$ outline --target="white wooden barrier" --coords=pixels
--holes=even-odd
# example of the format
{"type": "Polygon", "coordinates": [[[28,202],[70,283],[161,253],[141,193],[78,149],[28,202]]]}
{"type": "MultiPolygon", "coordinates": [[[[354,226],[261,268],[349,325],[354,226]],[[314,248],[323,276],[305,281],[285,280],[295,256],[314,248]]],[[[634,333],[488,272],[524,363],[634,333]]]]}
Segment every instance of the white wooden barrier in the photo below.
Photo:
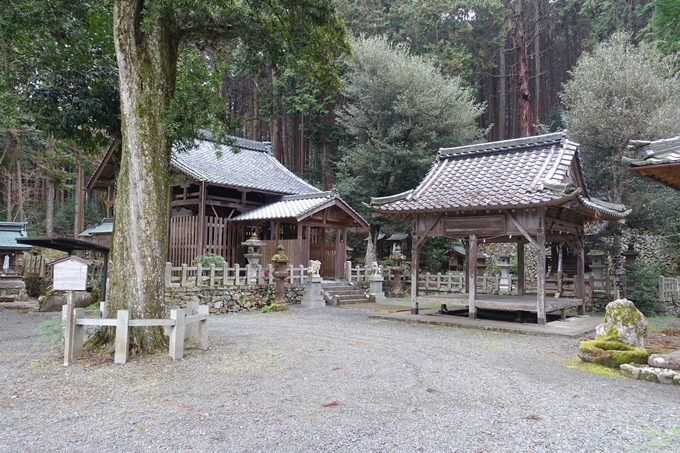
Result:
{"type": "MultiPolygon", "coordinates": [[[[204,350],[208,349],[208,327],[209,307],[195,303],[188,303],[188,309],[181,309],[171,306],[169,319],[130,319],[128,310],[118,310],[116,318],[97,317],[91,318],[85,318],[85,310],[79,308],[70,313],[67,304],[62,307],[62,317],[65,321],[65,338],[64,365],[69,366],[75,358],[81,356],[85,330],[85,326],[107,326],[116,328],[114,363],[123,364],[127,362],[129,350],[129,327],[168,327],[170,337],[169,354],[174,360],[183,358],[185,336],[191,341],[198,342],[198,347],[204,350]]],[[[107,304],[102,302],[98,314],[106,316],[107,310],[107,304]]]]}
{"type": "MultiPolygon", "coordinates": [[[[180,266],[172,266],[172,263],[168,262],[165,269],[165,287],[211,287],[247,285],[248,281],[247,266],[242,267],[238,264],[230,268],[227,262],[222,267],[217,267],[213,264],[206,268],[201,265],[191,266],[184,264],[180,266]]],[[[257,285],[274,285],[273,273],[274,269],[271,263],[266,266],[258,265],[257,274],[257,285]]],[[[290,283],[305,284],[307,279],[307,267],[301,266],[288,266],[289,279],[290,283]]]]}

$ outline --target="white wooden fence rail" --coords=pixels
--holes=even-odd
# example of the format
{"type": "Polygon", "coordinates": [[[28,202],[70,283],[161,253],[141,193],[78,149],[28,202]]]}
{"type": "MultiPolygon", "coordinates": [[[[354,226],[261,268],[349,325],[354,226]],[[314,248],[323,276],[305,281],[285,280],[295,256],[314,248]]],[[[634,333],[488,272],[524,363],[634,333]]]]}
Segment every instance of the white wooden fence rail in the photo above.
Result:
{"type": "MultiPolygon", "coordinates": [[[[172,266],[172,263],[168,262],[165,269],[165,287],[214,287],[249,284],[248,267],[237,264],[230,268],[227,262],[222,266],[209,265],[211,267],[204,267],[199,264],[192,266],[184,264],[180,266],[172,266]]],[[[258,265],[255,273],[251,278],[256,281],[249,283],[261,285],[265,284],[274,285],[274,279],[273,275],[274,269],[273,264],[269,264],[265,267],[258,265]]],[[[307,279],[307,268],[301,265],[296,267],[288,266],[289,282],[297,284],[305,284],[307,279]]]]}

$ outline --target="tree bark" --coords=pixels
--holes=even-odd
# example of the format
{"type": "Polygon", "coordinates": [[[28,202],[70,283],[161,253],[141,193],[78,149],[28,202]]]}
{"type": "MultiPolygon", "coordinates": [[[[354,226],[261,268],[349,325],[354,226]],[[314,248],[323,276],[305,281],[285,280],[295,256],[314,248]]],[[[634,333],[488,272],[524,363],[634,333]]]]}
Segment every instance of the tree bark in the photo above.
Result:
{"type": "MultiPolygon", "coordinates": [[[[141,0],[116,0],[114,4],[114,35],[119,73],[119,84],[122,121],[122,152],[120,168],[117,180],[112,261],[113,265],[109,298],[113,312],[119,309],[129,309],[131,318],[161,318],[164,314],[164,278],[163,271],[167,253],[167,228],[168,218],[167,201],[171,148],[171,144],[163,128],[163,111],[170,103],[175,89],[178,40],[173,34],[174,24],[169,12],[159,12],[160,17],[142,25],[147,2],[141,0]]],[[[160,328],[133,328],[130,339],[131,349],[151,353],[167,343],[160,328]]]]}
{"type": "Polygon", "coordinates": [[[501,47],[499,50],[499,90],[498,113],[498,140],[506,140],[506,136],[506,75],[505,43],[505,38],[501,47]]]}
{"type": "Polygon", "coordinates": [[[535,66],[534,91],[535,117],[537,122],[540,122],[541,116],[540,100],[541,86],[541,47],[540,43],[541,37],[541,4],[540,0],[536,0],[535,9],[535,19],[534,42],[534,60],[535,66]]]}
{"type": "Polygon", "coordinates": [[[83,192],[84,180],[84,169],[79,164],[76,174],[76,179],[74,187],[74,229],[73,236],[76,240],[83,229],[84,209],[84,196],[83,192]]]}
{"type": "Polygon", "coordinates": [[[17,197],[17,207],[18,221],[23,222],[25,217],[24,214],[24,210],[23,206],[24,202],[24,193],[21,162],[20,157],[21,156],[17,156],[16,163],[16,182],[15,186],[17,197]]]}
{"type": "Polygon", "coordinates": [[[50,237],[54,236],[54,209],[55,187],[54,181],[49,178],[46,182],[46,223],[46,236],[50,237]]]}
{"type": "Polygon", "coordinates": [[[517,75],[519,102],[519,131],[520,137],[527,137],[532,135],[532,127],[533,119],[532,115],[531,98],[529,87],[528,66],[526,52],[526,46],[525,29],[523,17],[523,0],[516,0],[514,17],[515,21],[515,29],[514,44],[516,56],[516,62],[518,70],[517,75]]]}

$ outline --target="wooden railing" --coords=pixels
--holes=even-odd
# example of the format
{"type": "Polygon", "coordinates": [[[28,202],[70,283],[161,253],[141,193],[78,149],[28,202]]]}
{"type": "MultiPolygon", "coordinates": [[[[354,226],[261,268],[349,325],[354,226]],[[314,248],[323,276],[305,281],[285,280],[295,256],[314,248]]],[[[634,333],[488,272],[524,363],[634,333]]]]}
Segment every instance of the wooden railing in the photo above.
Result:
{"type": "MultiPolygon", "coordinates": [[[[269,264],[265,267],[259,264],[255,272],[249,279],[248,272],[248,267],[237,264],[231,267],[226,263],[222,266],[211,265],[205,268],[199,264],[192,266],[184,264],[180,266],[172,266],[172,263],[168,262],[165,269],[165,287],[217,287],[254,284],[263,285],[267,284],[274,285],[274,279],[273,275],[274,269],[273,265],[269,264]]],[[[294,284],[305,284],[307,279],[307,268],[301,265],[296,267],[288,266],[288,282],[294,284]]]]}
{"type": "Polygon", "coordinates": [[[198,343],[199,347],[205,351],[208,347],[208,329],[207,322],[209,315],[209,307],[205,305],[200,305],[196,302],[188,302],[185,310],[176,306],[168,307],[170,312],[170,318],[158,319],[130,319],[129,310],[118,310],[116,318],[107,318],[107,302],[102,302],[93,317],[85,317],[86,313],[85,309],[79,308],[71,310],[70,303],[62,307],[62,318],[64,325],[64,366],[70,366],[74,358],[81,356],[86,326],[99,326],[116,327],[114,363],[123,364],[127,362],[129,350],[129,327],[166,327],[169,332],[169,356],[175,360],[183,358],[185,337],[198,343]]]}
{"type": "Polygon", "coordinates": [[[660,276],[659,281],[659,298],[661,302],[671,302],[674,300],[680,300],[680,277],[668,277],[660,276]]]}

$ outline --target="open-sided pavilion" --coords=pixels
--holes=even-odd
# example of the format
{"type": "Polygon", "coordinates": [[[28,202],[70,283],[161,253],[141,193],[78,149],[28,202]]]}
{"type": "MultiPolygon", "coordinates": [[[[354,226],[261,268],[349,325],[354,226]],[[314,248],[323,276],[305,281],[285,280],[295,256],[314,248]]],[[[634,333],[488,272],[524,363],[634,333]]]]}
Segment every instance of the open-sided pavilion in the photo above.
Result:
{"type": "MultiPolygon", "coordinates": [[[[448,302],[468,306],[469,318],[476,318],[478,309],[536,312],[539,324],[546,324],[547,312],[575,307],[584,314],[585,274],[584,225],[593,221],[612,221],[623,222],[628,213],[624,206],[595,199],[589,196],[580,164],[578,145],[569,140],[568,131],[557,133],[504,141],[441,149],[430,171],[417,188],[394,196],[371,199],[372,216],[386,216],[403,220],[412,227],[412,283],[417,281],[419,251],[429,237],[467,238],[468,247],[467,294],[448,295],[448,302]],[[518,269],[518,296],[478,295],[476,281],[477,248],[480,241],[491,243],[507,243],[517,245],[518,269]],[[564,244],[573,249],[577,256],[576,297],[546,300],[546,246],[564,244]],[[526,295],[524,243],[532,244],[537,253],[537,294],[535,299],[526,295]]],[[[411,313],[418,314],[420,297],[416,284],[411,287],[411,313]]]]}

